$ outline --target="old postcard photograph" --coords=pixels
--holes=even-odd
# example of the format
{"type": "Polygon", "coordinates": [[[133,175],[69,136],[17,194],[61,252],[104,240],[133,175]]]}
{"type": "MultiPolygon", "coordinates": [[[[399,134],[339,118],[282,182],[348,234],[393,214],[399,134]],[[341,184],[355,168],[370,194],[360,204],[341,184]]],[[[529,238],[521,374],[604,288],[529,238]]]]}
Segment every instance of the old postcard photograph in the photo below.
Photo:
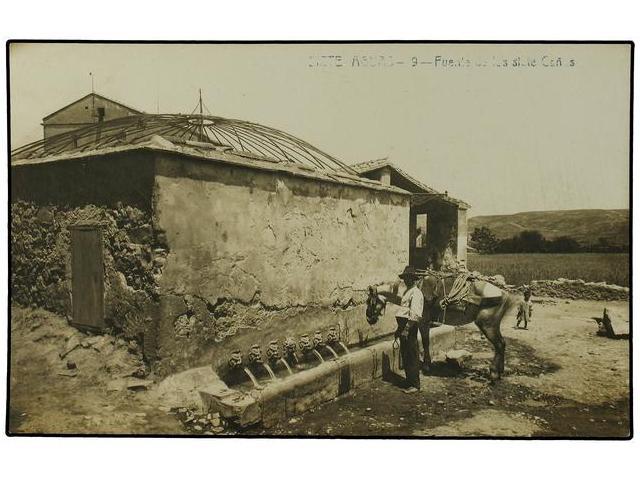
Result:
{"type": "Polygon", "coordinates": [[[199,43],[12,41],[8,42],[9,191],[9,294],[8,435],[55,434],[219,437],[631,439],[631,145],[633,44],[629,42],[272,42],[199,43]]]}

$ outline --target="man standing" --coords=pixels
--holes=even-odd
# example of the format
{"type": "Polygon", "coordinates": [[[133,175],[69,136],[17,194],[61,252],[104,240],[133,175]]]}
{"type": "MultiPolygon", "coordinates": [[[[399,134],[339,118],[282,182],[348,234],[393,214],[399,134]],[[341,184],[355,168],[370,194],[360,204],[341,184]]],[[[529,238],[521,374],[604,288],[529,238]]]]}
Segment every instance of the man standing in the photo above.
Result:
{"type": "Polygon", "coordinates": [[[404,390],[405,393],[414,393],[420,391],[420,380],[419,367],[420,363],[419,356],[417,336],[418,330],[418,323],[422,318],[424,299],[422,292],[416,285],[419,278],[413,267],[407,266],[399,276],[407,288],[401,299],[400,306],[396,314],[396,320],[398,325],[396,335],[400,340],[400,353],[402,360],[406,378],[406,386],[404,390]]]}

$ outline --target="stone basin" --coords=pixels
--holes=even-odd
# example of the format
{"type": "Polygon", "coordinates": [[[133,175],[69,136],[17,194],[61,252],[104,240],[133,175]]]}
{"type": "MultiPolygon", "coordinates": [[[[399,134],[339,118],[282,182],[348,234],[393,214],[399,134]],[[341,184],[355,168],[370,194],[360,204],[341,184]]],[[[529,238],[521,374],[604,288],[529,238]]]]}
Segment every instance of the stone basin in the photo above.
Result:
{"type": "MultiPolygon", "coordinates": [[[[300,371],[264,384],[262,388],[254,388],[247,390],[232,388],[221,382],[214,382],[199,390],[204,412],[218,413],[224,418],[237,424],[242,427],[259,423],[267,427],[293,416],[300,414],[323,403],[330,401],[389,373],[401,373],[399,366],[399,350],[394,346],[394,339],[387,339],[326,361],[306,370],[300,371]]],[[[455,327],[447,325],[441,325],[430,329],[430,348],[432,358],[452,348],[455,343],[455,327]]]]}

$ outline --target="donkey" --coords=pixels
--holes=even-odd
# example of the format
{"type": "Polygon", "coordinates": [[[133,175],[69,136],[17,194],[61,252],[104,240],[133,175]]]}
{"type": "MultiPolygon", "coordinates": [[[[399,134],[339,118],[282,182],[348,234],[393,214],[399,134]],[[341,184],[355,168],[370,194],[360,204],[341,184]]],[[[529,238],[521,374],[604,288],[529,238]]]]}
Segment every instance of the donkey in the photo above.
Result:
{"type": "MultiPolygon", "coordinates": [[[[499,380],[504,372],[505,351],[506,343],[500,331],[501,322],[506,313],[515,305],[517,298],[507,292],[501,290],[482,280],[470,280],[469,285],[469,301],[464,309],[464,323],[474,323],[493,346],[494,356],[490,369],[490,376],[492,380],[499,380]],[[495,297],[483,298],[483,293],[488,285],[500,295],[495,297]]],[[[431,368],[431,360],[429,350],[429,330],[433,324],[443,319],[448,309],[461,308],[452,304],[450,295],[457,277],[451,276],[440,277],[428,273],[422,280],[420,288],[424,296],[423,318],[419,325],[424,353],[422,369],[425,373],[431,368]]],[[[368,323],[373,326],[384,313],[386,302],[399,304],[401,298],[398,294],[400,282],[395,282],[391,284],[382,285],[378,287],[370,286],[367,302],[366,314],[368,323]]]]}

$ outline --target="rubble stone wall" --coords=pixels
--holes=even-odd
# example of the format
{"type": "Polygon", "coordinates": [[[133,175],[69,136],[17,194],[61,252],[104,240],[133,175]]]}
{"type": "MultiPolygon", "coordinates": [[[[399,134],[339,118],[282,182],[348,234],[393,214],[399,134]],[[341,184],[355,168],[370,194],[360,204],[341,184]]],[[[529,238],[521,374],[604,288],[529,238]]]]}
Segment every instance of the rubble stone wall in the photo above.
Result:
{"type": "Polygon", "coordinates": [[[556,280],[538,280],[531,282],[531,289],[534,296],[552,297],[579,300],[598,300],[602,301],[629,300],[630,296],[630,289],[626,287],[599,282],[586,282],[580,279],[574,280],[561,278],[556,280]]]}
{"type": "Polygon", "coordinates": [[[392,281],[408,261],[409,197],[396,192],[380,191],[300,178],[283,174],[173,157],[168,154],[157,158],[154,197],[155,230],[165,233],[169,252],[160,282],[160,323],[158,335],[159,354],[167,371],[208,362],[226,363],[229,353],[237,347],[245,351],[253,342],[265,345],[268,340],[309,333],[339,323],[350,344],[392,330],[386,323],[383,332],[366,324],[364,309],[367,285],[392,281]]]}
{"type": "Polygon", "coordinates": [[[19,305],[43,308],[70,317],[72,313],[71,268],[71,237],[68,227],[74,224],[90,222],[99,224],[102,228],[105,277],[105,321],[112,332],[143,343],[146,355],[154,357],[157,316],[157,279],[161,274],[162,260],[167,254],[161,237],[156,239],[151,216],[151,195],[153,180],[153,162],[150,156],[139,153],[130,153],[126,156],[97,158],[89,160],[66,161],[11,168],[11,300],[19,305]]]}
{"type": "Polygon", "coordinates": [[[153,305],[157,297],[157,283],[155,279],[162,272],[154,258],[161,249],[155,248],[150,214],[134,207],[121,205],[112,208],[89,205],[81,207],[70,207],[51,205],[40,205],[19,201],[11,205],[11,297],[13,302],[24,306],[41,307],[68,317],[72,317],[71,260],[71,238],[68,227],[76,223],[96,222],[102,228],[105,277],[105,321],[112,331],[143,343],[153,338],[153,305]]]}

